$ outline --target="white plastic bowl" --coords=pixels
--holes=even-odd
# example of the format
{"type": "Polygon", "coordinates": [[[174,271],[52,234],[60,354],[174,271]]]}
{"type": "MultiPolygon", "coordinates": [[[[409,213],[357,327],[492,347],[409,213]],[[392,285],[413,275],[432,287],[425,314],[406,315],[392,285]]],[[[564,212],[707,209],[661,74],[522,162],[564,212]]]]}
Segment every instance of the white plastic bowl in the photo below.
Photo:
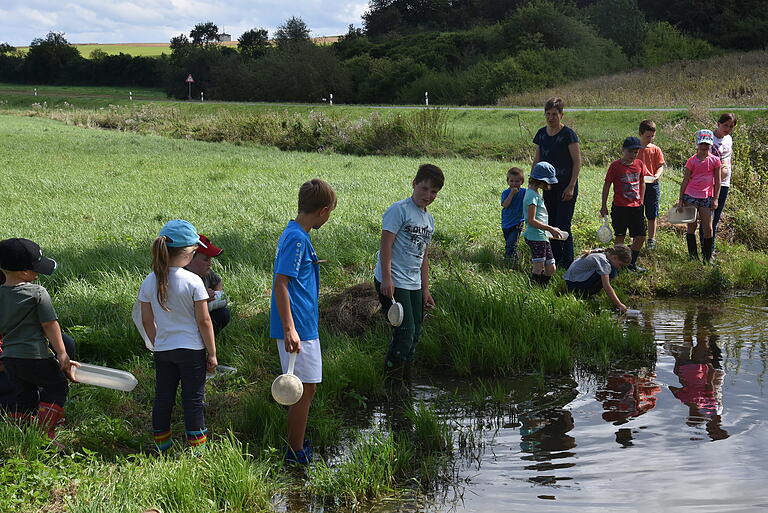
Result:
{"type": "Polygon", "coordinates": [[[626,316],[629,317],[639,317],[641,312],[639,311],[641,310],[633,309],[627,309],[625,313],[626,316]]]}
{"type": "Polygon", "coordinates": [[[691,206],[679,208],[671,207],[668,213],[668,219],[671,224],[679,225],[680,224],[686,224],[696,222],[697,218],[697,211],[695,207],[689,207],[691,206]]]}
{"type": "Polygon", "coordinates": [[[131,373],[124,371],[85,363],[81,363],[79,367],[72,366],[75,381],[80,383],[129,392],[133,390],[138,383],[137,379],[131,373]]]}
{"type": "Polygon", "coordinates": [[[644,178],[644,182],[647,184],[654,183],[655,181],[655,177],[650,175],[645,175],[644,178]]]}

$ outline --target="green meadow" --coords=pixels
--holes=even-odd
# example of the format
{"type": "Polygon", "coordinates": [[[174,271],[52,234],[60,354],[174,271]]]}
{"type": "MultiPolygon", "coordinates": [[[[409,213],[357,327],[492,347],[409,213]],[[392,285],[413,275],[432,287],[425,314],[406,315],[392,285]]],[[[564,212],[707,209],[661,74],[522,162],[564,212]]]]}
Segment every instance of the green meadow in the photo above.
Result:
{"type": "MultiPolygon", "coordinates": [[[[277,491],[305,489],[325,503],[352,509],[416,484],[427,491],[459,439],[427,406],[407,406],[407,430],[383,429],[371,423],[371,408],[387,400],[382,370],[388,330],[378,313],[367,308],[382,214],[391,203],[410,195],[410,181],[420,163],[431,161],[446,171],[446,185],[431,208],[437,227],[431,251],[431,285],[438,307],[428,315],[416,359],[421,379],[447,374],[468,379],[497,376],[566,374],[580,367],[598,372],[619,361],[646,361],[654,352],[653,343],[615,317],[604,297],[586,303],[566,294],[559,276],[545,289],[530,286],[526,263],[517,271],[504,265],[498,200],[511,164],[529,170],[530,137],[542,123],[540,112],[438,111],[439,150],[419,156],[281,150],[273,145],[242,138],[241,128],[255,115],[277,116],[276,131],[285,118],[304,123],[298,134],[318,126],[318,112],[338,122],[376,116],[404,120],[375,126],[420,131],[418,114],[353,107],[283,107],[207,104],[109,106],[94,90],[52,97],[59,104],[32,107],[29,99],[0,87],[0,140],[4,207],[0,213],[0,238],[19,236],[35,239],[61,265],[55,274],[40,281],[51,293],[63,327],[77,339],[80,360],[129,370],[139,378],[139,387],[129,394],[74,384],[59,439],[69,450],[68,456],[54,454],[35,430],[0,422],[0,506],[16,511],[122,512],[157,506],[168,512],[267,511],[277,491]],[[237,376],[208,383],[206,412],[212,435],[211,451],[197,459],[179,445],[168,459],[152,455],[149,429],[154,377],[151,360],[131,322],[130,310],[140,284],[150,269],[150,242],[167,219],[186,218],[226,251],[215,263],[232,303],[233,320],[217,341],[220,363],[238,367],[237,376]],[[335,186],[340,201],[329,222],[313,235],[314,246],[323,260],[321,297],[324,379],[311,413],[309,433],[322,458],[305,476],[283,472],[281,465],[286,413],[269,396],[269,385],[280,369],[274,343],[268,337],[268,316],[274,247],[285,224],[295,214],[298,186],[311,177],[321,177],[335,186]],[[338,302],[355,285],[362,291],[345,303],[346,319],[338,302]],[[27,470],[28,479],[18,483],[19,469],[27,470]],[[239,137],[212,137],[225,132],[239,137]]],[[[663,224],[656,252],[640,257],[649,274],[622,274],[617,281],[619,296],[630,306],[634,295],[719,295],[735,288],[764,289],[768,281],[768,258],[736,238],[719,243],[717,265],[706,266],[688,261],[680,232],[663,224]]],[[[598,246],[600,192],[609,150],[586,145],[584,166],[573,230],[578,250],[598,246]]],[[[583,140],[613,141],[633,132],[641,112],[568,113],[583,140]]],[[[676,165],[664,175],[662,211],[675,201],[682,174],[676,165]]],[[[653,114],[664,123],[697,123],[687,112],[653,114]]],[[[183,431],[177,410],[175,432],[183,431]]]]}

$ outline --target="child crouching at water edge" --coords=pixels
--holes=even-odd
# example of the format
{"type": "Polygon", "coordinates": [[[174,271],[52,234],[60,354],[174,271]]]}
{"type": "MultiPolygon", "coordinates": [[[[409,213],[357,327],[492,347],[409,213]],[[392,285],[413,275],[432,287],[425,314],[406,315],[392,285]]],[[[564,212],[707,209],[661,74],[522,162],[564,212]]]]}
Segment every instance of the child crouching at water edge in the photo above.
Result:
{"type": "Polygon", "coordinates": [[[524,222],[523,205],[523,201],[526,191],[522,186],[524,179],[523,171],[519,168],[513,167],[508,170],[506,180],[509,187],[502,192],[501,197],[501,204],[502,208],[501,217],[501,225],[503,234],[505,241],[505,260],[515,267],[518,262],[518,257],[517,246],[524,222]]]}
{"type": "Polygon", "coordinates": [[[523,202],[523,210],[527,227],[524,233],[525,240],[531,250],[532,264],[532,273],[531,277],[533,282],[543,285],[547,284],[556,270],[555,260],[550,243],[547,236],[547,232],[551,233],[554,238],[560,238],[562,233],[556,228],[548,225],[548,212],[539,191],[548,190],[558,182],[555,169],[552,165],[546,162],[538,162],[534,167],[529,178],[529,187],[525,194],[523,202]]]}
{"type": "Polygon", "coordinates": [[[374,281],[383,312],[387,312],[395,300],[403,306],[403,319],[401,324],[393,328],[385,363],[385,374],[389,384],[408,384],[416,347],[419,341],[421,326],[425,308],[431,308],[435,305],[429,287],[429,260],[427,250],[434,233],[435,225],[433,216],[426,209],[433,203],[444,184],[444,174],[440,168],[431,164],[422,164],[412,182],[412,195],[391,205],[383,215],[380,248],[374,273],[374,281]]]}
{"type": "Polygon", "coordinates": [[[568,291],[580,297],[587,298],[597,294],[600,290],[604,290],[617,309],[624,313],[628,309],[619,299],[609,281],[615,278],[619,269],[630,264],[632,260],[632,252],[628,246],[621,244],[610,248],[585,251],[580,258],[573,262],[566,272],[564,277],[568,291]]]}
{"type": "Polygon", "coordinates": [[[171,447],[171,414],[176,401],[176,392],[180,382],[187,443],[194,448],[202,448],[208,440],[204,414],[204,391],[206,372],[214,372],[218,364],[213,328],[208,309],[209,295],[201,277],[183,268],[191,262],[200,240],[197,231],[188,221],[172,220],[165,224],[152,245],[152,270],[140,287],[138,298],[141,305],[142,324],[149,339],[153,343],[156,381],[152,420],[155,444],[160,453],[171,447]]]}
{"type": "Polygon", "coordinates": [[[318,384],[322,381],[322,360],[318,326],[319,320],[318,305],[320,284],[319,261],[310,238],[310,230],[321,228],[328,220],[337,203],[336,193],[329,184],[319,179],[314,179],[302,184],[298,196],[298,213],[295,219],[288,222],[278,241],[273,268],[273,284],[270,311],[270,337],[276,340],[283,373],[287,372],[291,353],[298,353],[293,373],[303,382],[303,393],[299,401],[288,408],[288,445],[284,457],[284,462],[305,465],[312,461],[312,450],[310,442],[304,438],[307,426],[309,410],[318,384]]]}

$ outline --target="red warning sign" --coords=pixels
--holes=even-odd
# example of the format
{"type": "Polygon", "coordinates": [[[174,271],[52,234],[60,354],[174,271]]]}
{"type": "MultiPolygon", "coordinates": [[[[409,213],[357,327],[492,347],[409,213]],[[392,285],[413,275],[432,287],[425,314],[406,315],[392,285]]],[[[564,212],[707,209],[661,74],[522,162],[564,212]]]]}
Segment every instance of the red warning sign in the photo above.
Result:
{"type": "Polygon", "coordinates": [[[188,83],[194,83],[194,80],[191,74],[189,74],[185,82],[188,83]]]}

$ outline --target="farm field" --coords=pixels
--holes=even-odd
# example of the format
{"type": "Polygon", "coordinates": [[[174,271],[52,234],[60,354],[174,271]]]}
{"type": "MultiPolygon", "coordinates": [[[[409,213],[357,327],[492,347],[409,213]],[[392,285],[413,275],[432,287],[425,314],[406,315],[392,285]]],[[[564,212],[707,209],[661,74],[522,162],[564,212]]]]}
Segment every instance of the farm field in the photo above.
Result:
{"type": "MultiPolygon", "coordinates": [[[[33,493],[31,484],[11,482],[12,472],[0,473],[0,504],[13,504],[12,510],[37,511],[66,494],[70,512],[122,512],[126,503],[144,507],[159,505],[170,511],[197,513],[203,503],[209,511],[269,511],[277,491],[304,489],[342,507],[396,494],[415,479],[429,490],[445,467],[451,435],[446,423],[429,406],[414,404],[407,411],[414,427],[407,444],[371,421],[371,409],[385,401],[381,363],[388,335],[382,321],[361,312],[362,332],[344,333],[344,321],[331,323],[332,299],[354,285],[370,283],[380,231],[380,216],[389,204],[410,194],[409,183],[419,163],[432,160],[446,171],[446,185],[431,210],[438,225],[432,255],[432,289],[439,306],[426,322],[417,362],[422,375],[465,378],[528,375],[535,384],[550,376],[567,376],[575,367],[599,372],[617,361],[646,361],[654,350],[650,338],[616,321],[604,299],[586,303],[564,294],[559,276],[547,289],[532,289],[525,274],[504,266],[498,202],[508,166],[530,167],[525,159],[379,155],[359,156],[330,153],[283,151],[265,145],[198,141],[192,137],[85,128],[46,118],[45,109],[5,105],[0,120],[0,162],[6,207],[0,213],[0,237],[23,236],[37,241],[61,266],[54,276],[40,280],[51,292],[63,326],[78,340],[80,360],[131,370],[141,385],[130,394],[74,385],[61,442],[82,455],[64,459],[39,449],[39,434],[0,423],[0,454],[15,468],[30,468],[30,479],[46,480],[46,491],[33,493]],[[234,320],[219,339],[219,361],[239,368],[237,378],[207,386],[208,417],[214,444],[202,467],[184,450],[168,461],[145,455],[151,443],[147,427],[152,394],[152,363],[132,325],[129,310],[149,265],[149,244],[165,220],[185,217],[226,251],[216,263],[233,304],[234,320]],[[322,269],[324,380],[310,418],[310,433],[326,462],[312,469],[307,480],[279,472],[285,412],[269,399],[269,384],[279,368],[273,342],[266,338],[273,248],[285,223],[294,215],[297,187],[315,175],[330,181],[339,193],[339,205],[328,224],[312,236],[318,254],[329,262],[322,269]],[[173,502],[189,475],[218,477],[186,493],[183,503],[173,502]],[[376,483],[356,478],[373,468],[376,483]],[[357,432],[370,434],[363,442],[357,432]]],[[[622,274],[616,282],[620,297],[630,305],[654,294],[706,294],[735,288],[763,290],[768,282],[768,256],[737,243],[720,243],[717,267],[689,263],[679,232],[663,225],[656,253],[640,257],[648,275],[622,274]]],[[[448,126],[460,144],[484,142],[526,144],[541,122],[541,113],[446,111],[448,126]]],[[[597,246],[599,197],[605,166],[588,165],[583,168],[574,226],[577,250],[597,246]]],[[[582,138],[617,138],[633,132],[639,113],[567,113],[566,123],[577,127],[582,138]]],[[[177,104],[171,107],[146,102],[149,108],[171,109],[170,118],[230,120],[251,112],[276,111],[270,106],[177,104]]],[[[298,107],[279,108],[309,119],[311,109],[354,120],[373,112],[363,107],[298,107]]],[[[664,177],[662,211],[674,202],[682,173],[674,165],[664,177]]],[[[692,122],[683,111],[664,114],[664,123],[692,122]]],[[[115,120],[141,106],[118,107],[115,120]]],[[[480,384],[476,393],[481,398],[496,393],[480,384]]],[[[85,98],[81,101],[91,109],[104,100],[85,98]]],[[[398,116],[394,108],[378,115],[398,116]]]]}

